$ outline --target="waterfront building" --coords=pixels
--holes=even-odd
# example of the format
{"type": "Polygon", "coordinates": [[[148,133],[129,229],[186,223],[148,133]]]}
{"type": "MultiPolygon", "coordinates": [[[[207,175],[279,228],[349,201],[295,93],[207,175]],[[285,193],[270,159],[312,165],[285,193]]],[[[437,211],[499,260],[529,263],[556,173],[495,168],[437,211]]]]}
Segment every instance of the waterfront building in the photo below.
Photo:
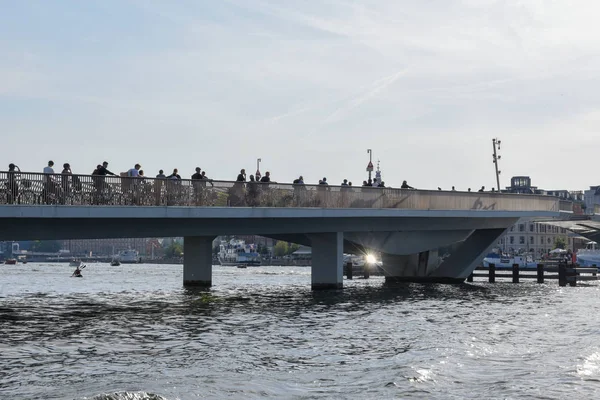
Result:
{"type": "Polygon", "coordinates": [[[116,238],[114,239],[87,239],[65,240],[61,242],[61,249],[66,250],[71,254],[76,255],[89,255],[90,253],[95,256],[109,256],[117,254],[121,251],[130,249],[138,251],[141,256],[151,255],[151,247],[149,252],[148,241],[153,239],[137,238],[116,238]]]}
{"type": "MultiPolygon", "coordinates": [[[[568,249],[576,250],[584,247],[588,240],[562,228],[541,223],[525,222],[516,224],[509,228],[499,240],[497,244],[502,251],[508,253],[530,253],[539,258],[553,249],[556,241],[560,238],[564,239],[568,249]]],[[[530,176],[513,176],[511,180],[511,185],[502,192],[507,193],[534,194],[552,196],[573,202],[573,214],[584,214],[585,210],[590,208],[587,203],[587,192],[563,190],[546,190],[533,186],[530,176]]],[[[600,190],[597,201],[600,205],[600,190]]]]}
{"type": "Polygon", "coordinates": [[[510,227],[500,239],[497,243],[497,247],[506,253],[513,254],[531,253],[535,257],[540,257],[550,252],[554,247],[555,242],[560,238],[564,240],[568,249],[576,250],[584,247],[588,240],[562,228],[541,223],[527,222],[521,222],[510,227]]]}
{"type": "Polygon", "coordinates": [[[589,215],[594,214],[596,209],[600,209],[600,186],[590,186],[590,189],[585,191],[584,194],[585,213],[589,215]]]}

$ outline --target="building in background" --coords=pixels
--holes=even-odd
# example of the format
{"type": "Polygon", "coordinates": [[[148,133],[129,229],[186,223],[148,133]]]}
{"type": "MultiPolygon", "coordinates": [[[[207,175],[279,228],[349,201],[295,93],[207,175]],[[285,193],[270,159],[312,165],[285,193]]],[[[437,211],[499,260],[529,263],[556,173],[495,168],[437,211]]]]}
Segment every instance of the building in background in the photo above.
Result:
{"type": "Polygon", "coordinates": [[[590,215],[594,214],[597,208],[600,213],[600,186],[590,186],[589,190],[584,191],[584,195],[585,213],[590,215]]]}
{"type": "MultiPolygon", "coordinates": [[[[588,240],[562,228],[541,223],[527,222],[520,222],[509,228],[496,244],[505,253],[530,253],[535,257],[541,257],[553,249],[557,240],[563,239],[568,249],[576,250],[585,246],[588,240]]],[[[511,185],[501,192],[506,193],[534,194],[558,197],[567,201],[573,201],[573,214],[584,214],[585,210],[589,210],[587,192],[563,190],[546,190],[533,186],[530,176],[516,176],[511,178],[511,185]]],[[[600,193],[597,200],[600,205],[600,193]]]]}
{"type": "Polygon", "coordinates": [[[531,253],[535,257],[540,257],[549,253],[554,247],[557,240],[564,240],[567,249],[577,250],[584,247],[589,240],[586,239],[562,228],[541,223],[527,222],[520,222],[509,228],[497,243],[497,247],[506,253],[513,254],[531,253]]]}
{"type": "Polygon", "coordinates": [[[90,253],[95,256],[110,256],[115,255],[124,250],[135,250],[139,252],[140,256],[146,257],[151,255],[151,248],[148,247],[148,242],[155,239],[139,238],[119,238],[115,239],[88,239],[66,240],[62,241],[60,249],[68,251],[71,255],[90,255],[90,253]]]}

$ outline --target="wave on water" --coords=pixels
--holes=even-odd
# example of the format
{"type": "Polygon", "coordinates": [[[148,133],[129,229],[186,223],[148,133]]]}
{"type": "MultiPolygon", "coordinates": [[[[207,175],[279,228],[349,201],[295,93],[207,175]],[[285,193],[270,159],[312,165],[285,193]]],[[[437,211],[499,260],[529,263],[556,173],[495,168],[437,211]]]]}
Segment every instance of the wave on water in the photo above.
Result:
{"type": "Polygon", "coordinates": [[[164,397],[157,394],[150,393],[144,392],[115,392],[117,393],[105,394],[101,394],[93,397],[89,400],[169,400],[164,397]]]}

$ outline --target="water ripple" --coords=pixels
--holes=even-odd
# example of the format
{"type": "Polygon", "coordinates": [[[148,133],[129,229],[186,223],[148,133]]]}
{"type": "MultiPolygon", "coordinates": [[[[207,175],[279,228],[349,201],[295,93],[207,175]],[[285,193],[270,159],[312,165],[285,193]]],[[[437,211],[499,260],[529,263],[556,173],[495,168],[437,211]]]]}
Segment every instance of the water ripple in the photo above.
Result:
{"type": "Polygon", "coordinates": [[[600,325],[594,311],[600,292],[597,286],[561,288],[554,284],[510,283],[459,285],[384,284],[383,279],[345,281],[345,290],[333,292],[311,292],[309,268],[262,267],[243,270],[215,267],[212,290],[183,289],[181,266],[138,266],[123,268],[92,264],[82,280],[64,279],[73,271],[62,265],[37,265],[32,270],[21,266],[0,271],[0,389],[6,398],[49,399],[111,399],[267,398],[462,398],[595,398],[600,390],[600,345],[595,337],[600,325]]]}

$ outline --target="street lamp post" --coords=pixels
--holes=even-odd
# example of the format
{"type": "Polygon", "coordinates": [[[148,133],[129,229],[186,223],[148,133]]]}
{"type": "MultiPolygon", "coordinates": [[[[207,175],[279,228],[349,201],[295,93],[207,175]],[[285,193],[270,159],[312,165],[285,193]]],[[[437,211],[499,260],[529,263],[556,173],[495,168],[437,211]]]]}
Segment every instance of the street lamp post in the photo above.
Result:
{"type": "Polygon", "coordinates": [[[372,160],[372,149],[367,149],[367,153],[369,154],[369,163],[367,167],[368,175],[368,179],[371,180],[371,174],[373,169],[372,160]]]}
{"type": "Polygon", "coordinates": [[[255,175],[255,177],[256,181],[260,180],[261,176],[260,169],[260,163],[262,160],[263,159],[259,158],[257,160],[257,169],[255,175]]]}
{"type": "Polygon", "coordinates": [[[500,188],[499,177],[500,173],[498,165],[498,160],[501,159],[501,156],[497,154],[497,149],[499,152],[500,148],[501,142],[498,138],[493,138],[493,162],[495,165],[495,172],[496,174],[497,188],[500,193],[500,188]]]}

